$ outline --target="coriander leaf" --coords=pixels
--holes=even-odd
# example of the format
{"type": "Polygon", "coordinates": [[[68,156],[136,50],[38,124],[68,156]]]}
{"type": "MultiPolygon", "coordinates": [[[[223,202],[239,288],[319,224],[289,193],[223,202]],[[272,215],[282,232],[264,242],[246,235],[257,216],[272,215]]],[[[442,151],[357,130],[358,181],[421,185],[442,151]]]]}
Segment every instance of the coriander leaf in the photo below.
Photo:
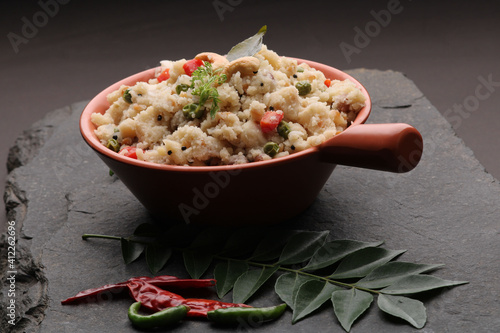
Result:
{"type": "Polygon", "coordinates": [[[264,25],[254,36],[250,37],[234,46],[226,55],[227,60],[230,62],[239,58],[247,56],[252,56],[261,50],[263,37],[267,30],[267,25],[264,25]]]}
{"type": "Polygon", "coordinates": [[[227,76],[224,74],[218,74],[223,70],[221,68],[214,71],[211,63],[206,61],[205,61],[203,66],[198,67],[192,74],[191,86],[192,90],[192,95],[199,96],[199,100],[198,104],[202,106],[207,102],[211,100],[212,102],[210,114],[211,114],[212,118],[215,117],[215,113],[219,110],[219,104],[220,100],[218,91],[216,86],[222,84],[227,80],[227,76]]]}

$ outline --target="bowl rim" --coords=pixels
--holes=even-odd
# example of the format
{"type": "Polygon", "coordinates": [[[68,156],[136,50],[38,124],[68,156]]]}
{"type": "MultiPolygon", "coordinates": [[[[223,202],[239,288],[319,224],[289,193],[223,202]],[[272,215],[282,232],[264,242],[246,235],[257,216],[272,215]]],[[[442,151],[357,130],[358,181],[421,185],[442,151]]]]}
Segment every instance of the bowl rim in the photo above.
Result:
{"type": "MultiPolygon", "coordinates": [[[[105,112],[110,106],[108,102],[107,97],[110,93],[117,90],[123,85],[130,85],[153,78],[155,73],[160,67],[155,67],[137,73],[124,78],[110,85],[95,96],[85,107],[80,116],[79,126],[81,135],[88,145],[97,152],[114,160],[123,163],[143,168],[176,172],[203,172],[232,171],[272,165],[288,163],[293,160],[319,152],[318,146],[310,147],[305,150],[274,159],[269,160],[230,165],[208,166],[186,166],[159,164],[130,158],[113,151],[104,146],[97,137],[94,132],[97,127],[90,121],[91,115],[97,111],[101,111],[105,112]]],[[[298,63],[305,63],[318,70],[322,71],[327,78],[344,80],[348,79],[354,83],[362,92],[366,98],[365,105],[360,111],[352,123],[341,133],[325,141],[324,144],[347,131],[353,126],[365,123],[370,114],[372,106],[370,95],[364,86],[357,80],[350,75],[336,68],[317,62],[300,58],[288,57],[297,60],[298,63]],[[331,72],[335,78],[326,73],[331,72]]]]}

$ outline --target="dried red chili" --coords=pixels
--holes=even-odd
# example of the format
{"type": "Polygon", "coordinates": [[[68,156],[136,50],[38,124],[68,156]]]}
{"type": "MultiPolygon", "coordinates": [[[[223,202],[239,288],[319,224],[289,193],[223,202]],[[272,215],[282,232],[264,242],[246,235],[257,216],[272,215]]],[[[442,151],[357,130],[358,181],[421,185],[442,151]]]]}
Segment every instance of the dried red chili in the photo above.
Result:
{"type": "Polygon", "coordinates": [[[244,304],[228,303],[215,300],[188,298],[187,300],[181,296],[153,285],[148,282],[140,280],[136,280],[128,283],[131,296],[137,301],[141,302],[141,305],[155,312],[160,311],[166,308],[181,305],[186,305],[191,309],[187,314],[188,317],[206,317],[208,312],[219,309],[237,307],[251,307],[244,304]]]}
{"type": "Polygon", "coordinates": [[[149,277],[145,276],[135,277],[128,280],[127,281],[114,284],[108,284],[103,286],[82,291],[78,293],[74,296],[62,301],[61,304],[70,304],[89,297],[96,296],[104,292],[109,291],[116,293],[122,292],[128,288],[127,284],[132,281],[146,281],[150,284],[157,286],[169,286],[179,288],[201,288],[214,286],[216,282],[214,279],[180,279],[174,276],[164,275],[165,276],[149,277]]]}

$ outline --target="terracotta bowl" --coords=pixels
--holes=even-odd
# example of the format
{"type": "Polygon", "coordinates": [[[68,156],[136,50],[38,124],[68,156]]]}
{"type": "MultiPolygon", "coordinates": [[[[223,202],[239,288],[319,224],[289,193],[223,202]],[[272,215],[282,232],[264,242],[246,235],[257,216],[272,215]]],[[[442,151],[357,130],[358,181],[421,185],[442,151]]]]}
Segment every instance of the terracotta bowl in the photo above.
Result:
{"type": "Polygon", "coordinates": [[[93,98],[83,111],[80,120],[80,128],[83,138],[105,163],[120,179],[136,197],[155,217],[169,221],[175,220],[198,224],[239,225],[278,223],[297,215],[308,207],[315,199],[337,164],[394,172],[407,172],[414,168],[420,160],[423,145],[420,133],[408,124],[364,124],[371,112],[371,101],[365,88],[356,80],[344,72],[320,63],[298,59],[323,72],[327,78],[353,81],[367,97],[366,104],[353,123],[342,133],[318,146],[277,159],[237,165],[215,166],[181,166],[161,165],[132,159],[118,154],[103,146],[94,133],[95,127],[89,118],[92,113],[104,113],[109,106],[106,96],[124,84],[130,85],[153,78],[155,69],[144,71],[126,78],[110,86],[93,98]]]}

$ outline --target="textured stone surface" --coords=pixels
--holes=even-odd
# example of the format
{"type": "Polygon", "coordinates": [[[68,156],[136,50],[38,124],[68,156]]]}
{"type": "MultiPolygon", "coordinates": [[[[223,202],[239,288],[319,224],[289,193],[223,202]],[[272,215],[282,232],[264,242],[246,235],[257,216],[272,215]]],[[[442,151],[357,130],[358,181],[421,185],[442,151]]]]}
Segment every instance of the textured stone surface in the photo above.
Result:
{"type": "MultiPolygon", "coordinates": [[[[447,265],[433,274],[449,280],[469,280],[470,284],[434,293],[424,299],[427,308],[428,322],[421,332],[500,332],[500,265],[498,261],[500,250],[500,187],[498,181],[485,172],[472,153],[454,133],[449,125],[409,79],[396,72],[358,69],[349,72],[366,86],[375,102],[369,123],[404,122],[415,126],[424,136],[424,153],[419,167],[407,174],[400,175],[338,166],[313,205],[301,215],[285,224],[284,228],[329,230],[334,238],[347,238],[367,241],[384,240],[388,249],[407,249],[401,260],[423,263],[441,263],[447,265]]],[[[54,112],[24,133],[13,148],[9,160],[10,172],[5,194],[9,220],[16,221],[18,238],[17,249],[17,312],[19,319],[14,332],[133,332],[125,313],[131,300],[115,297],[111,300],[73,306],[61,306],[59,301],[84,289],[148,274],[143,262],[123,265],[119,245],[114,241],[95,240],[83,241],[80,236],[86,232],[128,236],[139,223],[151,221],[148,214],[116,177],[110,177],[106,167],[82,140],[78,128],[78,117],[85,103],[81,102],[54,112]]],[[[320,331],[343,332],[329,305],[315,315],[292,326],[289,311],[279,321],[249,330],[257,332],[303,332],[320,331]]],[[[402,321],[391,319],[373,306],[354,326],[352,332],[412,332],[416,330],[402,321]]],[[[221,330],[203,321],[188,321],[173,330],[180,332],[204,332],[221,330]]],[[[251,300],[251,304],[258,306],[273,304],[279,301],[271,286],[251,300]]],[[[161,273],[186,276],[181,263],[173,262],[161,273]]],[[[13,330],[5,322],[5,304],[1,305],[2,332],[13,330]]],[[[5,273],[5,259],[3,255],[0,273],[5,273]]]]}

